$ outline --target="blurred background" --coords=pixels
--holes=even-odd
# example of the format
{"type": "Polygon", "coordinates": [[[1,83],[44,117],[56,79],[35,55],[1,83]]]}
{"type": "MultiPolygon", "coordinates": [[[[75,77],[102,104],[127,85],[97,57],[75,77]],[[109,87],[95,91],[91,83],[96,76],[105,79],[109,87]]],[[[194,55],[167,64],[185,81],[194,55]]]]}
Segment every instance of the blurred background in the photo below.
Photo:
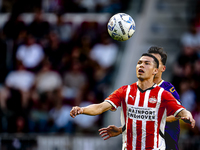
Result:
{"type": "Polygon", "coordinates": [[[135,73],[135,67],[139,57],[152,46],[158,46],[163,47],[168,54],[167,69],[163,75],[163,79],[172,83],[178,92],[182,101],[182,105],[192,112],[196,122],[196,127],[192,129],[181,121],[180,150],[196,150],[200,149],[200,0],[195,0],[103,0],[0,0],[0,150],[98,150],[102,149],[107,150],[121,150],[121,136],[116,137],[104,142],[98,134],[98,129],[111,124],[121,126],[120,121],[120,109],[115,112],[107,112],[98,116],[86,116],[82,115],[73,119],[68,115],[73,105],[85,106],[90,104],[102,102],[112,91],[124,85],[134,83],[137,79],[135,73]],[[118,42],[113,40],[107,33],[107,24],[110,17],[118,12],[125,12],[132,16],[136,23],[136,31],[130,40],[123,42],[118,42]]]}

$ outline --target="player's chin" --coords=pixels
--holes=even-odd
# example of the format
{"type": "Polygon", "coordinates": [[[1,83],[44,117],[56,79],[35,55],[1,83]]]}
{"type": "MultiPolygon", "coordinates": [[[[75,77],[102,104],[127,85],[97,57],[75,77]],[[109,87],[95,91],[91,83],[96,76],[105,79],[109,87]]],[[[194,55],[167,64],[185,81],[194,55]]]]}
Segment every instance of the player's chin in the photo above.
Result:
{"type": "Polygon", "coordinates": [[[139,74],[138,73],[137,77],[139,80],[143,80],[144,79],[143,75],[139,74]]]}

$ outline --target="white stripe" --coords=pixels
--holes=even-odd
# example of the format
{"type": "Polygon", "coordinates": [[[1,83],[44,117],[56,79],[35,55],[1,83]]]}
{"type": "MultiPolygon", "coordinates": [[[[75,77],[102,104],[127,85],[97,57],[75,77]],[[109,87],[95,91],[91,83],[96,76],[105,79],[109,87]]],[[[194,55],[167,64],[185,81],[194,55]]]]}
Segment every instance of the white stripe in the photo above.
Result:
{"type": "MultiPolygon", "coordinates": [[[[125,124],[124,111],[122,106],[121,108],[121,126],[123,127],[125,124]]],[[[125,146],[127,137],[126,134],[126,129],[123,133],[122,131],[122,142],[123,146],[121,147],[127,147],[125,146]]]]}
{"type": "Polygon", "coordinates": [[[139,104],[140,96],[140,92],[138,88],[137,89],[136,95],[135,102],[134,106],[137,107],[139,104]]]}
{"type": "Polygon", "coordinates": [[[112,105],[116,110],[117,108],[117,106],[110,100],[104,100],[106,101],[112,105]]]}
{"type": "MultiPolygon", "coordinates": [[[[141,143],[142,143],[141,147],[143,147],[140,149],[145,150],[146,142],[146,130],[142,130],[142,136],[141,143]]],[[[146,122],[144,119],[142,122],[142,129],[146,129],[146,122]]]]}
{"type": "MultiPolygon", "coordinates": [[[[133,137],[132,144],[134,150],[136,147],[137,132],[136,131],[136,119],[132,119],[132,125],[133,137]]],[[[138,107],[140,98],[140,92],[138,88],[137,87],[136,97],[135,98],[135,102],[134,106],[137,107],[138,107]]]]}
{"type": "Polygon", "coordinates": [[[128,96],[130,92],[130,85],[128,85],[126,93],[126,96],[125,101],[127,105],[128,103],[128,96]]]}
{"type": "Polygon", "coordinates": [[[150,93],[151,90],[147,90],[145,94],[144,101],[144,103],[143,107],[146,108],[148,107],[148,101],[150,93]]]}
{"type": "Polygon", "coordinates": [[[177,114],[185,108],[182,108],[178,109],[174,114],[174,116],[175,118],[177,114]]]}
{"type": "Polygon", "coordinates": [[[158,148],[157,147],[157,134],[158,134],[160,133],[157,133],[158,123],[158,113],[161,101],[161,97],[162,93],[164,90],[165,89],[161,88],[158,93],[157,99],[158,101],[157,100],[156,111],[157,109],[156,114],[156,121],[154,127],[154,149],[158,148]]]}
{"type": "Polygon", "coordinates": [[[167,112],[167,111],[165,108],[160,124],[160,129],[162,132],[163,134],[164,132],[166,122],[167,112]]]}
{"type": "MultiPolygon", "coordinates": [[[[122,148],[126,147],[127,134],[127,130],[126,130],[122,133],[122,140],[123,144],[122,148]]],[[[129,94],[130,92],[130,85],[128,85],[126,93],[125,101],[126,105],[126,109],[127,107],[129,94]]],[[[126,123],[125,122],[124,114],[123,113],[124,122],[124,124],[126,124],[126,129],[127,129],[128,118],[126,119],[126,123]]],[[[124,112],[122,107],[122,113],[124,112]]],[[[121,124],[123,127],[122,121],[121,124]]],[[[127,117],[127,114],[126,115],[127,117]]]]}
{"type": "MultiPolygon", "coordinates": [[[[151,90],[147,90],[145,94],[143,108],[147,108],[148,107],[148,103],[149,95],[151,90]]],[[[146,130],[142,130],[142,141],[141,141],[142,143],[141,147],[142,145],[142,150],[145,149],[146,143],[146,130]]],[[[142,129],[146,129],[146,120],[143,120],[142,123],[142,129]]]]}

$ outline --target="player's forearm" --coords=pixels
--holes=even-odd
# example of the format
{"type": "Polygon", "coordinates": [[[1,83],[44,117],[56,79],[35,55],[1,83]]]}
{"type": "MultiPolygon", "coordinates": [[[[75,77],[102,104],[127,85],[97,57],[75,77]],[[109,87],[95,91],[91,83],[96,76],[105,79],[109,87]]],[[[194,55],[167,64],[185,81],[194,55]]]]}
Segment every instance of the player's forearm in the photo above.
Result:
{"type": "Polygon", "coordinates": [[[86,107],[82,107],[83,113],[83,114],[92,115],[97,115],[101,114],[106,111],[110,109],[111,109],[111,105],[109,103],[105,102],[98,104],[93,104],[86,107]]]}
{"type": "Polygon", "coordinates": [[[191,114],[188,110],[184,109],[180,111],[177,115],[179,117],[186,117],[191,116],[191,114]]]}
{"type": "Polygon", "coordinates": [[[195,120],[193,118],[192,114],[188,111],[184,109],[185,110],[181,110],[183,111],[179,112],[177,116],[181,117],[181,119],[185,122],[190,124],[193,129],[195,126],[195,120]]]}
{"type": "Polygon", "coordinates": [[[173,122],[179,120],[177,119],[172,115],[170,117],[169,115],[166,119],[166,122],[173,122]]]}

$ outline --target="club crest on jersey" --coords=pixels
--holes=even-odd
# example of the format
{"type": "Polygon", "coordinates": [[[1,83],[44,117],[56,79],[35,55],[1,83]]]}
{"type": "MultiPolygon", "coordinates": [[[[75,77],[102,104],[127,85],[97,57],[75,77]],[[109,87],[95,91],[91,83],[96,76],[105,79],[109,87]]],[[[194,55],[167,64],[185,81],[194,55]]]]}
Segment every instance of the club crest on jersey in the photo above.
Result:
{"type": "Polygon", "coordinates": [[[158,100],[154,97],[152,97],[147,100],[151,103],[156,103],[157,101],[158,100]]]}

